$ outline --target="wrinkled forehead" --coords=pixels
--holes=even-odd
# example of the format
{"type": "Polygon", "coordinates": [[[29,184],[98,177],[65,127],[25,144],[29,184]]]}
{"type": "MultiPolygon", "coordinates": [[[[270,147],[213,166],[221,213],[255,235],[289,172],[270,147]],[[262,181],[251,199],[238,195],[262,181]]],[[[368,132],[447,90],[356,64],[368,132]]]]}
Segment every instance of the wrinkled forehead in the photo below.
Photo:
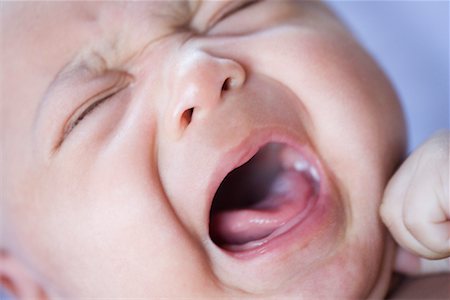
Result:
{"type": "Polygon", "coordinates": [[[120,39],[138,34],[146,35],[150,38],[158,34],[162,27],[169,28],[180,26],[190,18],[193,9],[198,6],[199,2],[175,1],[127,2],[42,2],[34,3],[26,2],[5,4],[1,11],[2,17],[2,39],[8,47],[4,47],[5,55],[21,55],[21,58],[34,59],[32,65],[41,63],[42,67],[48,66],[48,61],[54,61],[56,53],[64,52],[68,56],[73,55],[73,49],[82,44],[118,43],[120,39]]]}
{"type": "Polygon", "coordinates": [[[46,23],[48,25],[64,25],[58,22],[69,23],[72,21],[82,21],[92,22],[108,15],[119,17],[130,12],[139,12],[144,17],[154,17],[179,18],[181,14],[185,14],[194,11],[200,6],[205,3],[199,0],[180,0],[174,1],[169,0],[165,1],[139,1],[135,2],[123,1],[91,1],[81,2],[77,1],[55,2],[11,2],[3,3],[1,9],[2,19],[7,20],[7,24],[19,24],[22,26],[33,27],[37,25],[42,26],[46,23]]]}
{"type": "Polygon", "coordinates": [[[168,1],[106,2],[101,1],[87,2],[25,2],[4,4],[1,10],[2,38],[10,46],[20,45],[23,50],[28,51],[45,47],[49,48],[49,45],[58,46],[56,50],[62,51],[61,45],[75,43],[89,34],[97,44],[101,42],[117,43],[120,39],[139,34],[147,34],[151,38],[163,33],[159,31],[187,26],[200,7],[208,7],[204,11],[213,10],[217,7],[228,5],[233,2],[241,2],[247,0],[237,1],[202,1],[196,0],[176,1],[166,0],[168,1]]]}

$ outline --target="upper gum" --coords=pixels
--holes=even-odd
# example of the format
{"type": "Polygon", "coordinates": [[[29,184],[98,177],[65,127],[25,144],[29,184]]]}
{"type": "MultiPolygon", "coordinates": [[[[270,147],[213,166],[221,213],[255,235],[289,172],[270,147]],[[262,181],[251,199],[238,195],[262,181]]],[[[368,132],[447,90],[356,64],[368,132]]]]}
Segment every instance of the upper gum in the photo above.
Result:
{"type": "Polygon", "coordinates": [[[304,164],[306,164],[306,166],[311,166],[310,162],[300,153],[295,149],[287,145],[280,151],[280,161],[284,168],[295,168],[295,165],[304,164]]]}
{"type": "Polygon", "coordinates": [[[290,145],[285,145],[280,152],[280,160],[283,167],[284,168],[288,169],[292,168],[298,171],[307,171],[310,175],[315,181],[320,182],[320,176],[318,171],[316,167],[308,160],[306,156],[294,148],[289,146],[290,145]]]}

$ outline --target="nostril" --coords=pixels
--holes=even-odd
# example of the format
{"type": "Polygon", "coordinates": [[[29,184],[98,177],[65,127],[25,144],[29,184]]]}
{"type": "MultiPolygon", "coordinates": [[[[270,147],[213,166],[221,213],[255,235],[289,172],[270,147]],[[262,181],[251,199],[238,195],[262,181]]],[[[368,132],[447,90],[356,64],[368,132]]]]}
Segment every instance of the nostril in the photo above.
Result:
{"type": "Polygon", "coordinates": [[[193,114],[194,112],[194,108],[190,108],[186,110],[185,110],[182,115],[181,118],[181,124],[182,128],[185,128],[191,123],[193,114]]]}
{"type": "Polygon", "coordinates": [[[226,79],[223,84],[221,90],[223,91],[221,92],[226,91],[227,91],[231,89],[232,89],[232,83],[233,85],[232,78],[231,79],[230,77],[226,79]]]}

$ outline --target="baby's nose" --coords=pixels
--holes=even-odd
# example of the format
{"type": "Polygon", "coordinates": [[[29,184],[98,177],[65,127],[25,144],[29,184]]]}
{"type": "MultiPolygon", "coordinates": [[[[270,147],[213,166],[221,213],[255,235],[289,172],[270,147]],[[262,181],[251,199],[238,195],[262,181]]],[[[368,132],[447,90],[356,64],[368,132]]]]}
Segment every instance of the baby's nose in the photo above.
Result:
{"type": "Polygon", "coordinates": [[[192,123],[197,122],[205,118],[224,101],[226,93],[242,87],[246,78],[246,74],[244,69],[241,64],[231,58],[218,57],[202,51],[198,50],[184,54],[176,65],[175,75],[172,79],[173,89],[172,99],[173,103],[169,120],[170,118],[171,126],[179,135],[192,123]]]}

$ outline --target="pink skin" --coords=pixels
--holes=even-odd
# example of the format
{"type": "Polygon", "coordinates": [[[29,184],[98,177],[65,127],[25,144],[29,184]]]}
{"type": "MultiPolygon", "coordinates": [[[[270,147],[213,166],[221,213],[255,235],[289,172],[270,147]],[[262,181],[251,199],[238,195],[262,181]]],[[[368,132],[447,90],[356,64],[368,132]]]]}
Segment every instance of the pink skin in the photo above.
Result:
{"type": "Polygon", "coordinates": [[[404,154],[405,132],[401,110],[390,85],[376,65],[325,6],[315,2],[265,1],[227,15],[238,2],[181,2],[8,4],[1,10],[3,48],[1,53],[2,175],[2,248],[26,269],[49,297],[83,297],[260,296],[273,297],[290,296],[307,299],[330,298],[380,298],[387,292],[392,266],[393,246],[377,214],[385,184],[404,154]],[[319,166],[327,197],[297,229],[256,254],[244,258],[231,255],[213,243],[208,232],[209,214],[214,191],[228,172],[245,161],[244,156],[273,139],[286,139],[297,147],[304,147],[319,166]],[[73,128],[68,122],[75,121],[90,98],[115,87],[120,91],[96,108],[73,128]],[[75,57],[77,62],[86,59],[84,71],[63,74],[49,87],[53,77],[75,57]]]}

